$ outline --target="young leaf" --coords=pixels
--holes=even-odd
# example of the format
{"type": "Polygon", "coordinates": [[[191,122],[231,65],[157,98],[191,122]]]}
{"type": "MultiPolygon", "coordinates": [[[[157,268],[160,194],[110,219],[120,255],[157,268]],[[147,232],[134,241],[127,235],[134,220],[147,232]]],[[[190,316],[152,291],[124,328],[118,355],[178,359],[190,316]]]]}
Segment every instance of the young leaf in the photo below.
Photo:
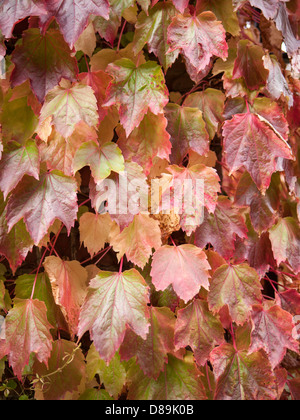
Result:
{"type": "Polygon", "coordinates": [[[225,60],[228,55],[228,47],[226,42],[225,31],[221,23],[216,18],[212,12],[204,12],[197,16],[179,15],[175,16],[168,28],[168,42],[170,46],[169,52],[179,49],[186,61],[187,65],[187,69],[193,80],[194,75],[206,69],[210,62],[211,57],[215,55],[225,60]]]}
{"type": "Polygon", "coordinates": [[[273,369],[280,363],[284,356],[287,348],[298,353],[299,348],[299,344],[296,340],[292,338],[292,332],[294,325],[292,315],[276,305],[269,305],[265,304],[264,306],[260,305],[254,305],[252,309],[251,318],[253,322],[253,329],[251,335],[251,344],[249,350],[250,354],[260,349],[264,349],[268,356],[273,369]]]}
{"type": "Polygon", "coordinates": [[[199,248],[193,245],[186,244],[178,246],[173,246],[165,245],[155,252],[153,256],[151,274],[153,284],[157,290],[165,290],[171,283],[174,290],[180,298],[187,302],[195,296],[199,291],[201,286],[208,290],[209,286],[209,275],[208,271],[210,268],[205,253],[199,248]]]}
{"type": "Polygon", "coordinates": [[[135,333],[146,339],[149,326],[149,311],[147,305],[149,303],[148,288],[143,278],[135,269],[131,269],[122,273],[117,273],[102,271],[90,282],[87,295],[83,306],[81,310],[78,331],[78,336],[81,338],[85,331],[89,330],[91,337],[100,355],[108,364],[120,346],[124,338],[126,326],[130,327],[135,333]]]}
{"type": "Polygon", "coordinates": [[[300,272],[300,230],[299,225],[296,220],[291,217],[287,217],[285,218],[281,218],[275,226],[271,227],[269,231],[270,239],[274,256],[278,265],[282,262],[288,261],[293,270],[296,274],[300,272]]]}
{"type": "Polygon", "coordinates": [[[157,380],[160,374],[168,360],[167,354],[172,352],[174,349],[174,337],[175,315],[169,308],[163,307],[162,308],[150,307],[150,328],[146,340],[139,337],[130,330],[127,329],[124,340],[120,348],[120,355],[123,360],[128,360],[132,357],[137,356],[137,360],[144,374],[157,380]]]}
{"type": "Polygon", "coordinates": [[[33,90],[39,101],[42,103],[48,91],[54,88],[59,83],[62,77],[73,82],[76,78],[78,71],[77,63],[75,58],[71,56],[71,50],[65,42],[60,32],[54,29],[50,29],[43,35],[38,28],[33,28],[23,32],[23,40],[22,45],[16,47],[12,56],[12,61],[15,65],[11,78],[12,86],[19,85],[29,79],[33,90]]]}
{"type": "Polygon", "coordinates": [[[48,117],[52,116],[52,120],[58,132],[62,134],[66,138],[70,136],[73,132],[77,123],[79,123],[82,119],[88,126],[97,126],[99,119],[97,111],[97,103],[96,98],[91,87],[79,83],[71,86],[63,80],[60,85],[52,89],[47,95],[39,117],[41,122],[45,121],[48,117]]]}
{"type": "Polygon", "coordinates": [[[124,159],[121,151],[115,143],[110,142],[100,145],[92,141],[81,144],[75,154],[73,164],[73,169],[74,173],[85,166],[90,166],[92,174],[96,183],[97,183],[109,176],[112,171],[117,173],[124,171],[124,159]]]}
{"type": "Polygon", "coordinates": [[[49,330],[52,327],[47,320],[47,310],[44,302],[37,300],[28,299],[26,300],[21,300],[15,303],[13,308],[9,312],[5,320],[6,348],[7,348],[8,360],[18,378],[21,380],[24,367],[28,364],[30,354],[34,352],[38,360],[47,364],[51,352],[52,344],[52,337],[49,330]]]}
{"type": "Polygon", "coordinates": [[[261,303],[262,298],[261,291],[262,287],[260,283],[260,277],[254,269],[249,267],[245,262],[241,264],[233,265],[223,265],[216,270],[212,277],[208,297],[209,309],[215,313],[218,312],[226,305],[228,306],[229,313],[233,321],[241,325],[249,318],[252,306],[252,305],[261,303]]]}
{"type": "Polygon", "coordinates": [[[56,218],[62,221],[70,232],[76,218],[78,209],[77,202],[77,185],[74,179],[66,176],[59,171],[54,171],[50,172],[41,172],[39,181],[26,175],[13,191],[7,204],[7,211],[6,216],[9,232],[18,221],[23,218],[29,233],[35,244],[38,244],[56,218]]]}
{"type": "Polygon", "coordinates": [[[222,344],[224,340],[224,330],[219,320],[209,311],[207,303],[198,299],[196,299],[183,309],[180,309],[177,313],[177,318],[175,326],[175,345],[177,349],[188,346],[190,346],[194,352],[196,361],[199,366],[204,365],[208,358],[210,353],[216,345],[222,344]]]}
{"type": "Polygon", "coordinates": [[[114,78],[113,82],[109,85],[107,93],[107,100],[103,105],[108,107],[116,104],[119,108],[120,121],[124,128],[127,136],[139,125],[145,115],[149,110],[156,115],[163,112],[164,107],[168,101],[168,91],[165,85],[164,77],[161,69],[154,61],[149,61],[136,67],[134,62],[126,58],[123,58],[108,65],[106,71],[114,78]]]}

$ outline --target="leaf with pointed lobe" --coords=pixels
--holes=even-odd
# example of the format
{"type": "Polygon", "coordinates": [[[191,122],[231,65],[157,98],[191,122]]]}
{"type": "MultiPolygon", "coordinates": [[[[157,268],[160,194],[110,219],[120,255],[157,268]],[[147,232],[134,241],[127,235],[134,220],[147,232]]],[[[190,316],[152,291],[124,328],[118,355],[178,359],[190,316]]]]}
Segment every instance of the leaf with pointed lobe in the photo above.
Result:
{"type": "Polygon", "coordinates": [[[71,51],[69,47],[65,42],[60,32],[54,29],[50,29],[43,35],[38,28],[32,28],[23,32],[23,40],[22,45],[16,46],[12,56],[12,61],[15,65],[14,69],[11,76],[12,87],[19,85],[29,79],[34,92],[41,103],[44,101],[46,94],[58,84],[62,77],[73,82],[76,78],[78,71],[77,63],[75,58],[71,56],[71,51]]]}
{"type": "Polygon", "coordinates": [[[28,140],[23,147],[15,143],[11,147],[8,151],[4,153],[0,162],[0,189],[2,190],[5,200],[8,194],[13,190],[25,174],[32,176],[38,180],[39,178],[39,152],[35,142],[31,140],[28,140]]]}
{"type": "Polygon", "coordinates": [[[237,16],[238,15],[234,12],[233,7],[232,0],[197,0],[196,7],[196,12],[198,13],[207,10],[209,10],[215,14],[218,20],[222,21],[222,23],[226,31],[230,33],[234,36],[239,36],[240,28],[237,16]]]}
{"type": "Polygon", "coordinates": [[[289,289],[282,292],[279,295],[279,296],[282,308],[283,309],[293,315],[299,315],[300,309],[300,294],[297,290],[293,289],[289,289]]]}
{"type": "Polygon", "coordinates": [[[108,65],[106,70],[114,79],[109,86],[107,92],[107,99],[103,106],[110,106],[116,104],[119,108],[120,121],[124,128],[127,136],[139,125],[145,115],[149,110],[156,115],[163,112],[164,107],[168,101],[168,91],[166,86],[161,68],[154,61],[149,61],[137,67],[134,62],[127,58],[123,58],[108,65]]]}
{"type": "Polygon", "coordinates": [[[279,63],[276,58],[272,55],[266,55],[263,57],[264,67],[269,70],[269,74],[267,80],[266,87],[272,99],[277,100],[282,96],[286,99],[290,108],[293,104],[293,95],[283,74],[279,63]]]}
{"type": "Polygon", "coordinates": [[[43,386],[39,381],[35,387],[35,396],[42,395],[42,400],[63,400],[67,391],[71,392],[77,390],[79,387],[82,379],[85,375],[85,363],[83,353],[76,345],[76,343],[62,339],[60,339],[53,342],[53,346],[50,357],[48,361],[48,366],[35,360],[33,368],[35,373],[42,377],[46,376],[47,386],[43,386]]]}
{"type": "Polygon", "coordinates": [[[124,58],[130,59],[134,63],[144,64],[146,62],[143,54],[141,53],[136,56],[133,51],[133,44],[131,41],[126,47],[118,50],[118,51],[110,48],[106,48],[102,49],[92,56],[90,61],[91,71],[96,72],[100,70],[105,71],[109,64],[121,59],[124,58]]]}
{"type": "Polygon", "coordinates": [[[209,309],[214,313],[219,312],[226,304],[228,307],[229,313],[233,321],[240,325],[244,323],[250,316],[252,305],[261,303],[262,297],[261,291],[262,287],[260,283],[260,278],[256,271],[246,263],[232,265],[225,264],[218,268],[214,273],[211,280],[208,298],[209,309]]]}
{"type": "Polygon", "coordinates": [[[111,238],[110,243],[118,254],[119,261],[126,254],[127,259],[142,268],[144,267],[152,254],[152,249],[159,249],[161,245],[161,233],[158,221],[145,214],[139,214],[134,216],[133,221],[120,233],[111,238]]]}
{"type": "Polygon", "coordinates": [[[170,159],[172,163],[180,164],[182,160],[191,149],[201,155],[207,155],[209,150],[209,138],[205,127],[205,123],[202,117],[202,112],[197,108],[193,108],[185,106],[180,106],[176,104],[170,103],[165,107],[165,115],[168,121],[167,130],[171,137],[172,149],[170,159]]]}
{"type": "Polygon", "coordinates": [[[186,302],[193,298],[199,291],[201,286],[208,290],[209,286],[209,275],[208,271],[210,268],[205,253],[199,248],[193,245],[187,244],[177,246],[173,246],[165,245],[155,252],[153,256],[151,274],[153,284],[157,290],[165,290],[168,286],[172,284],[174,290],[178,296],[186,302]]]}
{"type": "Polygon", "coordinates": [[[61,306],[64,314],[65,314],[71,330],[74,335],[77,333],[77,329],[80,310],[86,295],[87,285],[87,271],[80,265],[79,261],[64,261],[55,256],[47,256],[43,264],[45,269],[49,277],[56,304],[61,306]]]}
{"type": "Polygon", "coordinates": [[[92,21],[94,28],[94,30],[112,46],[113,46],[115,40],[117,36],[119,28],[121,24],[121,17],[116,14],[114,10],[113,11],[111,7],[109,14],[109,19],[107,20],[102,17],[98,16],[94,16],[92,21]]]}
{"type": "Polygon", "coordinates": [[[229,168],[231,174],[235,171],[243,167],[249,172],[253,180],[259,189],[263,192],[270,186],[271,176],[276,170],[276,158],[280,157],[288,159],[293,159],[291,148],[283,137],[274,131],[265,120],[261,120],[258,115],[248,112],[244,114],[235,114],[231,120],[225,122],[223,128],[224,145],[225,161],[229,168]]]}
{"type": "Polygon", "coordinates": [[[120,356],[118,352],[114,355],[108,366],[103,359],[101,359],[99,354],[95,347],[93,342],[86,356],[86,363],[87,373],[89,381],[93,379],[96,374],[98,374],[100,379],[100,383],[104,385],[107,392],[112,396],[118,399],[118,395],[122,393],[121,392],[126,381],[126,374],[125,363],[120,360],[120,356]]]}
{"type": "Polygon", "coordinates": [[[51,352],[52,344],[52,337],[49,330],[52,327],[47,320],[47,311],[45,303],[36,299],[27,299],[15,302],[14,307],[9,311],[5,320],[5,336],[8,360],[18,378],[21,379],[24,367],[28,364],[30,354],[34,352],[38,360],[47,364],[51,352]]]}
{"type": "Polygon", "coordinates": [[[216,345],[221,345],[224,341],[224,330],[219,320],[209,311],[207,303],[198,299],[196,299],[186,307],[177,311],[177,318],[175,326],[175,345],[177,349],[188,346],[190,346],[194,352],[196,361],[199,366],[204,365],[208,358],[210,353],[216,345]]]}
{"type": "Polygon", "coordinates": [[[223,116],[224,108],[225,97],[224,93],[219,90],[209,88],[201,92],[195,92],[187,96],[184,102],[185,106],[194,108],[195,107],[199,108],[200,111],[202,111],[202,116],[206,124],[206,129],[208,133],[211,140],[213,139],[220,126],[223,122],[224,118],[223,116]]]}
{"type": "Polygon", "coordinates": [[[97,110],[97,101],[92,88],[81,83],[77,83],[72,86],[64,79],[59,85],[50,90],[46,96],[44,104],[41,111],[40,118],[41,122],[45,121],[48,117],[52,116],[52,122],[55,126],[57,131],[66,138],[72,135],[73,132],[77,123],[83,121],[88,125],[93,127],[97,125],[99,121],[99,118],[97,110]]]}
{"type": "Polygon", "coordinates": [[[214,349],[210,355],[210,359],[213,366],[216,379],[216,387],[214,397],[215,400],[272,400],[276,399],[276,382],[270,365],[266,356],[261,352],[256,352],[248,355],[247,350],[235,350],[233,346],[229,343],[225,343],[214,349]]]}
{"type": "Polygon", "coordinates": [[[55,170],[51,172],[41,172],[39,180],[37,180],[32,177],[25,175],[21,181],[13,191],[7,204],[7,208],[6,217],[9,232],[17,222],[23,218],[29,233],[37,245],[47,232],[49,227],[56,218],[63,221],[69,233],[77,216],[77,186],[76,181],[72,178],[66,176],[61,172],[55,170]]]}
{"type": "Polygon", "coordinates": [[[206,69],[210,63],[211,57],[216,56],[221,57],[224,61],[228,55],[228,47],[226,41],[226,34],[221,22],[217,21],[216,16],[211,12],[204,12],[196,16],[191,16],[178,14],[173,19],[168,28],[168,42],[170,46],[169,52],[179,49],[186,61],[187,65],[187,69],[192,79],[195,78],[195,75],[206,69]]]}
{"type": "Polygon", "coordinates": [[[235,248],[234,241],[236,237],[245,238],[247,237],[247,229],[244,218],[237,207],[236,208],[226,196],[219,196],[214,213],[209,213],[205,211],[204,221],[197,229],[195,235],[195,244],[202,248],[209,242],[219,254],[227,260],[233,256],[235,248]]]}
{"type": "Polygon", "coordinates": [[[82,145],[76,151],[73,162],[73,169],[74,173],[85,166],[90,166],[92,175],[96,183],[98,183],[109,176],[112,171],[117,173],[124,171],[124,159],[121,151],[115,143],[110,142],[100,145],[93,141],[82,143],[82,145]]]}
{"type": "Polygon", "coordinates": [[[254,305],[252,309],[251,318],[253,322],[253,327],[251,335],[251,344],[249,348],[249,352],[252,353],[260,349],[265,349],[273,369],[282,361],[287,349],[297,352],[299,351],[299,343],[293,338],[292,333],[294,326],[292,315],[276,305],[270,304],[263,305],[254,305]]]}
{"type": "Polygon", "coordinates": [[[237,51],[237,57],[234,63],[233,74],[233,80],[243,78],[249,90],[258,90],[261,86],[265,86],[268,78],[269,72],[264,66],[263,58],[264,54],[264,50],[259,46],[255,45],[247,40],[242,40],[238,42],[237,51]]]}
{"type": "Polygon", "coordinates": [[[123,360],[128,360],[132,357],[137,356],[137,361],[144,373],[144,374],[157,380],[166,363],[168,362],[168,358],[167,354],[172,352],[174,349],[174,337],[175,315],[169,308],[164,307],[158,308],[154,307],[150,307],[150,326],[146,341],[139,337],[130,330],[127,329],[124,340],[120,348],[120,355],[123,360]]]}
{"type": "Polygon", "coordinates": [[[96,47],[96,45],[97,41],[95,32],[93,22],[90,22],[81,34],[76,42],[74,46],[76,51],[81,51],[85,54],[91,57],[96,47]]]}
{"type": "Polygon", "coordinates": [[[55,169],[62,171],[65,175],[70,176],[74,175],[73,168],[73,164],[75,153],[82,144],[87,141],[97,141],[97,133],[94,128],[87,126],[85,123],[81,122],[76,125],[74,132],[70,136],[66,138],[59,133],[54,128],[47,141],[39,144],[39,150],[41,158],[41,162],[46,162],[48,169],[52,170],[55,169]]]}
{"type": "Polygon", "coordinates": [[[131,367],[128,373],[128,379],[130,383],[128,396],[128,400],[205,400],[206,398],[204,387],[201,381],[201,377],[202,375],[192,360],[190,356],[189,356],[182,360],[177,358],[170,354],[168,357],[168,364],[165,363],[164,370],[160,375],[157,380],[144,375],[141,369],[135,365],[131,367]]]}
{"type": "Polygon", "coordinates": [[[54,16],[66,41],[69,45],[71,49],[87,25],[88,24],[89,16],[92,14],[101,16],[108,20],[109,16],[109,5],[108,0],[47,0],[46,4],[47,12],[48,12],[46,16],[41,16],[41,21],[44,26],[50,21],[54,16]]]}
{"type": "Polygon", "coordinates": [[[147,335],[149,326],[149,312],[147,304],[149,303],[148,288],[144,278],[134,269],[120,273],[101,271],[91,280],[86,298],[83,306],[81,310],[78,332],[80,338],[89,329],[91,338],[94,342],[96,348],[100,355],[107,363],[111,361],[115,353],[121,345],[125,335],[126,327],[130,328],[145,340],[147,335]]]}
{"type": "Polygon", "coordinates": [[[278,265],[282,262],[288,262],[291,267],[296,274],[300,272],[300,229],[299,224],[296,220],[291,217],[279,218],[278,223],[269,229],[269,233],[270,239],[272,246],[273,253],[278,265]]]}
{"type": "Polygon", "coordinates": [[[116,222],[113,222],[108,213],[101,214],[86,212],[80,217],[79,224],[80,240],[86,247],[91,256],[93,256],[104,247],[105,243],[110,243],[111,232],[116,222]]]}
{"type": "Polygon", "coordinates": [[[16,23],[29,16],[39,16],[46,15],[47,11],[45,5],[45,3],[41,0],[2,0],[0,7],[0,28],[3,34],[7,38],[11,38],[12,36],[13,29],[16,23]]]}
{"type": "Polygon", "coordinates": [[[142,12],[139,14],[135,28],[136,28],[133,43],[133,50],[136,54],[143,49],[144,46],[147,42],[149,52],[153,52],[158,58],[165,71],[174,63],[178,56],[179,50],[177,49],[171,52],[168,51],[170,47],[167,40],[167,30],[172,21],[172,19],[176,14],[176,8],[169,2],[162,2],[164,3],[159,3],[152,7],[148,13],[142,12]]]}
{"type": "Polygon", "coordinates": [[[292,399],[295,400],[300,400],[300,379],[299,377],[295,377],[297,378],[289,379],[287,382],[291,395],[292,399]]]}
{"type": "Polygon", "coordinates": [[[9,232],[6,219],[6,211],[5,202],[1,200],[0,205],[0,254],[4,255],[8,261],[11,269],[14,274],[17,269],[22,263],[25,259],[27,255],[31,250],[34,244],[32,239],[26,229],[25,223],[22,219],[14,225],[9,232]]]}
{"type": "Polygon", "coordinates": [[[122,151],[125,160],[137,162],[144,170],[144,172],[147,176],[152,168],[155,157],[168,160],[171,152],[172,145],[169,139],[170,137],[166,129],[167,123],[167,119],[161,114],[155,115],[150,112],[148,112],[144,117],[140,124],[131,133],[127,139],[125,131],[120,125],[115,129],[119,138],[117,143],[122,151]]]}

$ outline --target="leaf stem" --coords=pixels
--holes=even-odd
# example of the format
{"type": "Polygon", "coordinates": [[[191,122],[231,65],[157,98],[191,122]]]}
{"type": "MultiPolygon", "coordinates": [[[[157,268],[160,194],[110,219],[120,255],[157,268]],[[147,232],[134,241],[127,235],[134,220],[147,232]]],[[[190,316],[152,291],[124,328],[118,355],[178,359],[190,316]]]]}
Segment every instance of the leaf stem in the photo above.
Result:
{"type": "Polygon", "coordinates": [[[117,46],[117,50],[115,51],[119,52],[121,41],[122,36],[126,25],[127,24],[127,20],[126,22],[125,18],[120,32],[117,46]]]}

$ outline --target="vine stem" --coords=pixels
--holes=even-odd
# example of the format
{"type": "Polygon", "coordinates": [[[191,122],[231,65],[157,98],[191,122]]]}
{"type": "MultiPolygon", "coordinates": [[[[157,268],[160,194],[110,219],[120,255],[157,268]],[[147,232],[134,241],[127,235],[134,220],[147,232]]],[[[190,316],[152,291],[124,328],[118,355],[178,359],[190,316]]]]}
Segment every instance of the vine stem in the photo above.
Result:
{"type": "Polygon", "coordinates": [[[117,50],[115,51],[119,52],[121,41],[122,36],[127,22],[125,19],[121,29],[119,36],[117,47],[117,50]]]}
{"type": "Polygon", "coordinates": [[[236,352],[237,350],[235,338],[233,326],[232,322],[231,321],[230,327],[231,337],[232,335],[233,346],[235,350],[236,352]]]}
{"type": "Polygon", "coordinates": [[[120,263],[119,271],[119,275],[122,273],[123,261],[124,256],[123,258],[122,256],[120,263]]]}

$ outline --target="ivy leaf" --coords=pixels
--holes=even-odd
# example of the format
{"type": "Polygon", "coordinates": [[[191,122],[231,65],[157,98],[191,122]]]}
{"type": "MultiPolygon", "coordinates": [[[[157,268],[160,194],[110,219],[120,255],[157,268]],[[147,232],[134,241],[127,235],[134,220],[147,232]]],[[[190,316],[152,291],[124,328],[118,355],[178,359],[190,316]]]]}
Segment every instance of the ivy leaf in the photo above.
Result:
{"type": "Polygon", "coordinates": [[[212,12],[204,12],[197,16],[179,15],[175,16],[168,28],[168,42],[170,46],[169,52],[179,49],[186,61],[187,65],[187,69],[192,79],[194,79],[196,74],[206,69],[210,62],[211,57],[215,55],[225,60],[228,55],[228,47],[226,42],[225,31],[221,23],[216,18],[212,12]]]}
{"type": "Polygon", "coordinates": [[[168,91],[165,85],[164,77],[161,68],[154,61],[149,61],[136,67],[133,61],[123,58],[108,65],[106,71],[114,78],[113,82],[109,85],[107,92],[107,101],[102,105],[107,107],[116,104],[119,108],[120,121],[124,128],[127,136],[139,125],[145,115],[149,110],[156,115],[163,112],[164,107],[168,101],[168,91]]]}
{"type": "Polygon", "coordinates": [[[183,14],[189,3],[189,1],[187,0],[172,0],[172,1],[176,8],[178,10],[183,14]]]}
{"type": "Polygon", "coordinates": [[[218,312],[226,305],[228,306],[229,313],[233,321],[241,325],[249,318],[252,306],[252,305],[261,303],[262,298],[261,291],[262,287],[260,283],[260,278],[256,271],[245,263],[233,265],[225,264],[218,268],[214,273],[211,280],[208,298],[209,309],[215,313],[218,312]]]}
{"type": "Polygon", "coordinates": [[[26,175],[13,191],[8,202],[6,215],[8,228],[9,232],[15,224],[23,217],[29,234],[37,245],[47,232],[49,228],[56,218],[62,221],[70,232],[76,218],[78,209],[77,202],[77,185],[74,179],[66,176],[59,171],[54,171],[50,172],[41,172],[39,181],[26,175]]]}
{"type": "Polygon", "coordinates": [[[5,203],[3,200],[0,204],[0,253],[6,257],[10,265],[13,275],[20,264],[24,261],[27,255],[31,250],[34,244],[32,239],[26,229],[25,223],[21,220],[16,223],[9,232],[6,219],[6,210],[5,203]]]}
{"type": "Polygon", "coordinates": [[[300,262],[299,258],[300,248],[300,230],[299,225],[296,220],[291,217],[287,217],[285,218],[281,218],[276,225],[270,228],[269,231],[270,239],[274,256],[278,265],[282,262],[288,261],[293,270],[296,274],[300,272],[300,262]]]}
{"type": "Polygon", "coordinates": [[[108,366],[100,357],[93,343],[90,348],[86,357],[87,367],[87,372],[88,378],[91,382],[95,375],[98,374],[100,379],[100,382],[104,384],[106,391],[112,396],[118,399],[118,396],[121,392],[126,381],[126,374],[125,363],[120,360],[120,356],[117,352],[113,357],[108,366]]]}
{"type": "Polygon", "coordinates": [[[19,85],[29,79],[33,90],[41,104],[47,93],[59,83],[62,77],[73,82],[76,77],[78,72],[77,62],[75,58],[71,56],[71,50],[65,42],[60,32],[54,29],[50,29],[43,35],[38,28],[33,28],[23,32],[23,40],[22,45],[16,46],[12,56],[12,61],[15,65],[11,78],[12,86],[19,85]]]}
{"type": "Polygon", "coordinates": [[[224,196],[220,196],[219,195],[217,205],[214,212],[210,214],[205,210],[204,222],[197,228],[195,235],[195,244],[201,248],[210,243],[219,254],[226,259],[230,259],[234,255],[235,246],[234,242],[236,237],[245,238],[247,237],[247,229],[244,218],[237,208],[233,206],[230,200],[224,196]]]}
{"type": "Polygon", "coordinates": [[[134,215],[134,218],[130,225],[117,235],[115,235],[111,238],[110,243],[118,254],[119,261],[126,253],[126,258],[143,269],[149,258],[152,254],[152,249],[158,249],[161,245],[161,233],[158,221],[153,219],[148,215],[142,214],[134,215]]]}
{"type": "Polygon", "coordinates": [[[41,16],[47,13],[44,2],[40,0],[2,0],[0,7],[0,28],[3,34],[7,38],[11,38],[14,26],[19,21],[29,16],[41,16]]]}
{"type": "Polygon", "coordinates": [[[54,16],[66,41],[69,45],[71,49],[87,25],[89,17],[92,14],[106,18],[104,19],[109,19],[109,5],[108,0],[92,0],[94,1],[86,0],[48,0],[46,5],[48,13],[48,16],[42,16],[42,23],[46,24],[54,16]]]}
{"type": "Polygon", "coordinates": [[[50,400],[62,400],[68,391],[71,392],[78,389],[82,380],[85,375],[85,364],[84,357],[81,350],[76,347],[76,343],[62,339],[54,341],[50,357],[48,361],[48,365],[36,362],[34,364],[34,371],[41,377],[49,378],[46,387],[39,383],[35,387],[35,395],[37,396],[42,395],[42,398],[37,399],[50,400]]]}
{"type": "Polygon", "coordinates": [[[222,23],[224,26],[225,30],[235,36],[239,34],[240,30],[238,19],[236,14],[233,9],[232,0],[197,0],[196,7],[196,13],[206,10],[211,10],[222,23]]]}
{"type": "Polygon", "coordinates": [[[264,54],[263,48],[247,40],[242,40],[238,42],[237,51],[237,57],[234,63],[233,73],[232,80],[238,79],[243,77],[247,87],[250,90],[258,90],[261,86],[265,86],[266,84],[269,72],[264,66],[263,58],[264,54]]]}
{"type": "Polygon", "coordinates": [[[80,265],[79,261],[64,261],[55,256],[50,256],[45,259],[43,265],[50,279],[53,295],[57,305],[61,306],[64,314],[69,324],[71,330],[74,335],[77,333],[77,329],[80,310],[85,298],[87,287],[87,271],[80,265]]]}
{"type": "Polygon", "coordinates": [[[168,360],[168,364],[165,365],[164,372],[162,372],[157,380],[144,375],[141,369],[136,366],[133,366],[128,373],[130,384],[128,396],[128,400],[201,400],[205,400],[206,398],[204,387],[200,379],[201,374],[192,361],[191,358],[186,358],[185,360],[181,360],[169,354],[168,360]]]}
{"type": "Polygon", "coordinates": [[[165,2],[161,3],[158,3],[149,10],[148,14],[144,11],[140,13],[137,20],[135,33],[133,41],[133,50],[135,54],[138,54],[147,42],[149,52],[153,52],[158,58],[165,71],[172,65],[177,58],[180,50],[175,50],[171,52],[168,52],[170,46],[167,40],[167,30],[172,21],[172,19],[176,14],[176,10],[170,2],[165,2]]]}
{"type": "Polygon", "coordinates": [[[271,55],[265,55],[263,58],[264,63],[264,67],[269,70],[269,74],[266,87],[272,99],[279,99],[283,95],[287,100],[289,107],[291,107],[294,101],[292,93],[289,88],[287,81],[282,73],[281,67],[275,56],[271,55]]]}
{"type": "Polygon", "coordinates": [[[155,252],[153,256],[151,274],[153,284],[157,290],[165,290],[171,283],[177,295],[186,302],[193,298],[199,291],[201,286],[208,290],[209,286],[209,273],[210,265],[208,264],[206,254],[199,248],[193,245],[185,244],[178,246],[173,246],[165,245],[155,252]]]}
{"type": "Polygon", "coordinates": [[[282,361],[287,349],[298,352],[299,348],[299,344],[296,340],[292,338],[292,331],[294,327],[293,319],[292,315],[276,305],[272,305],[265,304],[264,306],[260,305],[254,305],[252,309],[251,318],[253,322],[253,329],[251,335],[251,344],[249,350],[250,353],[254,352],[260,349],[264,349],[268,356],[273,369],[282,361]]]}
{"type": "Polygon", "coordinates": [[[294,159],[290,147],[277,130],[277,134],[267,123],[265,119],[261,120],[258,115],[248,112],[244,114],[235,114],[231,120],[225,122],[223,128],[225,160],[228,166],[230,171],[229,175],[235,171],[243,167],[249,172],[253,180],[259,189],[264,193],[270,184],[271,176],[276,170],[276,158],[280,157],[288,159],[294,159]]]}
{"type": "Polygon", "coordinates": [[[62,134],[66,138],[70,136],[73,132],[77,123],[79,123],[82,119],[88,126],[96,126],[99,121],[97,110],[97,101],[95,96],[91,87],[80,83],[70,86],[67,81],[63,80],[60,85],[52,89],[46,96],[44,104],[41,111],[40,118],[41,123],[51,116],[52,116],[52,120],[58,132],[62,134]]]}
{"type": "Polygon", "coordinates": [[[131,133],[127,139],[125,131],[120,125],[117,126],[116,131],[119,138],[117,143],[122,151],[125,160],[137,162],[144,170],[145,175],[149,175],[155,157],[159,157],[161,159],[168,159],[171,152],[172,145],[169,139],[170,137],[166,129],[167,121],[165,117],[161,114],[155,115],[150,112],[148,112],[144,117],[140,124],[131,133]],[[149,138],[149,132],[151,132],[151,136],[149,138]]]}
{"type": "Polygon", "coordinates": [[[115,222],[113,222],[108,213],[102,214],[87,212],[80,217],[79,224],[80,240],[86,247],[91,256],[93,256],[104,247],[104,245],[110,241],[110,233],[114,230],[115,222]]]}
{"type": "Polygon", "coordinates": [[[217,381],[214,399],[217,400],[273,400],[276,398],[275,379],[270,365],[265,355],[259,351],[248,355],[247,350],[235,350],[233,346],[227,342],[212,351],[210,357],[214,370],[217,381]]]}
{"type": "Polygon", "coordinates": [[[90,166],[92,174],[96,183],[97,183],[109,176],[112,171],[116,172],[120,172],[124,171],[124,159],[121,151],[115,143],[110,142],[100,145],[93,141],[82,143],[82,145],[76,151],[73,162],[73,169],[74,173],[85,166],[90,166]]]}
{"type": "Polygon", "coordinates": [[[2,190],[5,200],[10,191],[13,190],[25,174],[33,176],[38,180],[39,178],[39,151],[34,141],[30,140],[23,146],[19,147],[18,143],[13,145],[11,150],[3,154],[3,156],[0,162],[0,189],[2,190]]]}
{"type": "Polygon", "coordinates": [[[150,325],[149,332],[145,341],[130,330],[127,330],[124,340],[120,348],[120,355],[123,360],[128,360],[132,357],[137,356],[137,360],[144,373],[144,374],[157,380],[166,363],[168,362],[168,358],[167,353],[171,353],[174,349],[174,337],[175,315],[169,308],[163,307],[162,308],[150,307],[150,325]]]}
{"type": "Polygon", "coordinates": [[[122,273],[117,273],[100,271],[96,277],[91,280],[86,298],[83,306],[81,310],[78,332],[78,336],[81,337],[85,331],[89,330],[92,339],[99,354],[107,363],[111,361],[115,353],[120,346],[124,338],[126,326],[130,327],[135,333],[145,339],[147,335],[149,326],[149,311],[147,305],[149,301],[147,284],[141,275],[135,269],[131,269],[122,273]]]}
{"type": "Polygon", "coordinates": [[[34,352],[38,360],[46,364],[50,355],[52,346],[52,337],[49,331],[52,327],[47,320],[47,310],[44,302],[34,299],[28,299],[15,302],[14,307],[9,311],[5,321],[6,347],[8,356],[8,360],[18,378],[21,380],[24,367],[29,363],[29,355],[34,352]]]}
{"type": "Polygon", "coordinates": [[[207,303],[198,299],[196,299],[183,309],[180,309],[177,313],[177,318],[175,328],[175,345],[177,349],[188,346],[190,346],[194,352],[196,361],[199,366],[203,365],[209,357],[210,353],[216,345],[222,344],[224,340],[224,330],[219,320],[209,311],[207,303]]]}
{"type": "Polygon", "coordinates": [[[180,164],[182,160],[191,149],[200,155],[207,155],[209,150],[209,138],[205,127],[205,123],[202,117],[202,112],[197,108],[192,108],[184,106],[180,106],[176,104],[170,103],[165,107],[165,115],[168,121],[167,130],[171,136],[172,150],[170,159],[172,163],[180,164]]]}
{"type": "Polygon", "coordinates": [[[202,112],[202,116],[206,124],[206,129],[209,135],[211,141],[214,137],[224,119],[223,115],[224,109],[225,95],[219,90],[209,88],[201,92],[195,92],[188,95],[183,104],[187,107],[197,107],[202,112]]]}

